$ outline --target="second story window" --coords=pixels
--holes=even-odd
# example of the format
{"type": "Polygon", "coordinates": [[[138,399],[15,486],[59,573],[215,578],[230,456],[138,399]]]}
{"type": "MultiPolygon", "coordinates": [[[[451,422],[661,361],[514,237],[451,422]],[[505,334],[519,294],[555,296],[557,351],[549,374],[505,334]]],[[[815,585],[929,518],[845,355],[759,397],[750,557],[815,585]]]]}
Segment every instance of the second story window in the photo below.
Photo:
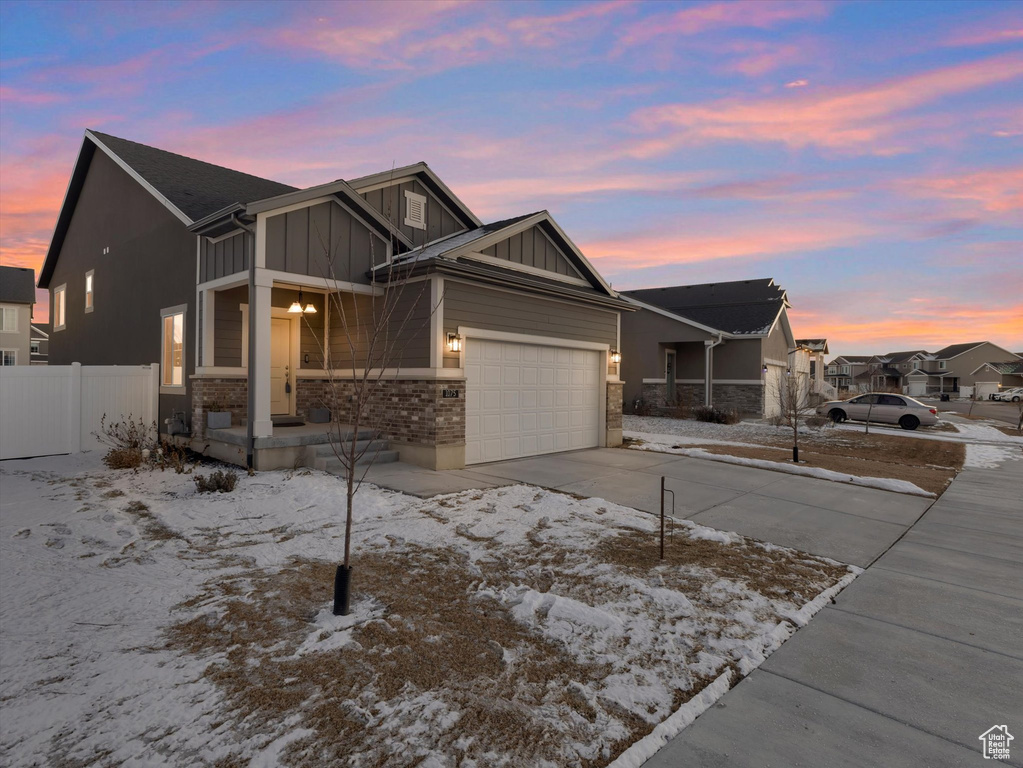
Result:
{"type": "Polygon", "coordinates": [[[94,270],[91,270],[86,273],[85,280],[85,312],[92,312],[94,307],[94,270]]]}
{"type": "Polygon", "coordinates": [[[426,207],[427,201],[426,197],[407,190],[405,193],[406,207],[404,222],[405,225],[417,229],[426,229],[426,207]]]}
{"type": "Polygon", "coordinates": [[[938,366],[939,370],[945,370],[946,368],[946,361],[939,361],[938,366]]]}
{"type": "Polygon", "coordinates": [[[17,309],[14,307],[5,307],[0,308],[0,332],[15,332],[18,330],[17,315],[17,309]]]}
{"type": "Polygon", "coordinates": [[[842,374],[849,374],[851,368],[847,365],[843,365],[842,368],[842,374]]]}
{"type": "Polygon", "coordinates": [[[53,331],[63,330],[66,326],[66,284],[54,288],[52,314],[53,324],[53,331]]]}

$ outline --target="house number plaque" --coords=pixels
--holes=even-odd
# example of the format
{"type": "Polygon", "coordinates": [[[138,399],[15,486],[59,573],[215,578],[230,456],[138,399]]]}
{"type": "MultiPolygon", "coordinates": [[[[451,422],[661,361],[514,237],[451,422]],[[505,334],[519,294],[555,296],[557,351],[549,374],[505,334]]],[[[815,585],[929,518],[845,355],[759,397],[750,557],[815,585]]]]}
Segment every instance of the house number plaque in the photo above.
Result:
{"type": "Polygon", "coordinates": [[[459,398],[459,390],[455,389],[443,389],[442,392],[442,396],[444,399],[451,398],[459,398]]]}

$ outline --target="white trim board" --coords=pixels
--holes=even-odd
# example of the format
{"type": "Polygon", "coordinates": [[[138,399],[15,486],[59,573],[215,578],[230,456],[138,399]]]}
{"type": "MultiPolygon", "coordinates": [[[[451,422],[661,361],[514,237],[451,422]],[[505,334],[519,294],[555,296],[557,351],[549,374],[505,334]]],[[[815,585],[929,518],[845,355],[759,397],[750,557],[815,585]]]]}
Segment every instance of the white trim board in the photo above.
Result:
{"type": "MultiPolygon", "coordinates": [[[[583,287],[592,287],[590,283],[581,277],[574,277],[567,275],[563,275],[533,266],[523,264],[477,252],[471,252],[459,255],[459,259],[473,260],[492,265],[533,275],[541,276],[545,278],[583,287]]],[[[573,264],[572,269],[578,274],[573,264]]]]}
{"type": "MultiPolygon", "coordinates": [[[[457,332],[464,339],[472,338],[526,344],[598,351],[606,351],[610,350],[610,345],[606,343],[579,341],[557,337],[541,336],[530,334],[523,334],[461,326],[457,326],[457,332]]],[[[465,346],[463,342],[462,354],[464,355],[465,346]]]]}

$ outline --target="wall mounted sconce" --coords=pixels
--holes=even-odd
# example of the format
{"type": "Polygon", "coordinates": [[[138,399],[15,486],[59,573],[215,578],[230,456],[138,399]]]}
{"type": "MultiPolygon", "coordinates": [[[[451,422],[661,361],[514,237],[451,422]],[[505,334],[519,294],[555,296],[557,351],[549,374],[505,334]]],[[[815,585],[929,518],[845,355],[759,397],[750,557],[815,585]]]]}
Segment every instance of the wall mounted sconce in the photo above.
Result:
{"type": "Polygon", "coordinates": [[[792,370],[791,372],[791,368],[788,368],[786,372],[787,377],[788,376],[791,376],[792,370]]]}
{"type": "Polygon", "coordinates": [[[317,312],[316,307],[311,302],[307,303],[303,306],[303,294],[301,288],[299,291],[298,299],[292,303],[287,311],[292,314],[301,314],[305,313],[312,314],[317,312]]]}
{"type": "Polygon", "coordinates": [[[766,375],[768,372],[768,367],[765,363],[762,368],[762,373],[766,375]]]}
{"type": "Polygon", "coordinates": [[[620,364],[622,356],[620,352],[615,349],[611,349],[609,355],[611,363],[616,364],[620,364]]]}
{"type": "Polygon", "coordinates": [[[454,352],[460,352],[462,349],[462,337],[456,333],[447,333],[447,346],[449,351],[454,352]]]}

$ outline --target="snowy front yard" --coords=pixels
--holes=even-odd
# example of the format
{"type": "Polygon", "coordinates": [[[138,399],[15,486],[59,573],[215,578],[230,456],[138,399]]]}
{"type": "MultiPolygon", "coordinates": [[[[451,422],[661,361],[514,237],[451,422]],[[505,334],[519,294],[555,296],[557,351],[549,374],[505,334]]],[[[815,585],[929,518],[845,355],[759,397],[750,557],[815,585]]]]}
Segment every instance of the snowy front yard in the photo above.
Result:
{"type": "Polygon", "coordinates": [[[342,489],[338,478],[314,472],[267,472],[241,478],[234,493],[199,496],[185,474],[105,470],[94,456],[4,464],[0,513],[0,708],[0,763],[15,765],[271,765],[570,766],[635,765],[760,662],[855,575],[856,568],[691,524],[675,527],[665,564],[657,559],[656,519],[625,507],[521,485],[423,500],[366,486],[357,498],[353,615],[341,618],[330,615],[333,566],[343,544],[342,489]]]}

